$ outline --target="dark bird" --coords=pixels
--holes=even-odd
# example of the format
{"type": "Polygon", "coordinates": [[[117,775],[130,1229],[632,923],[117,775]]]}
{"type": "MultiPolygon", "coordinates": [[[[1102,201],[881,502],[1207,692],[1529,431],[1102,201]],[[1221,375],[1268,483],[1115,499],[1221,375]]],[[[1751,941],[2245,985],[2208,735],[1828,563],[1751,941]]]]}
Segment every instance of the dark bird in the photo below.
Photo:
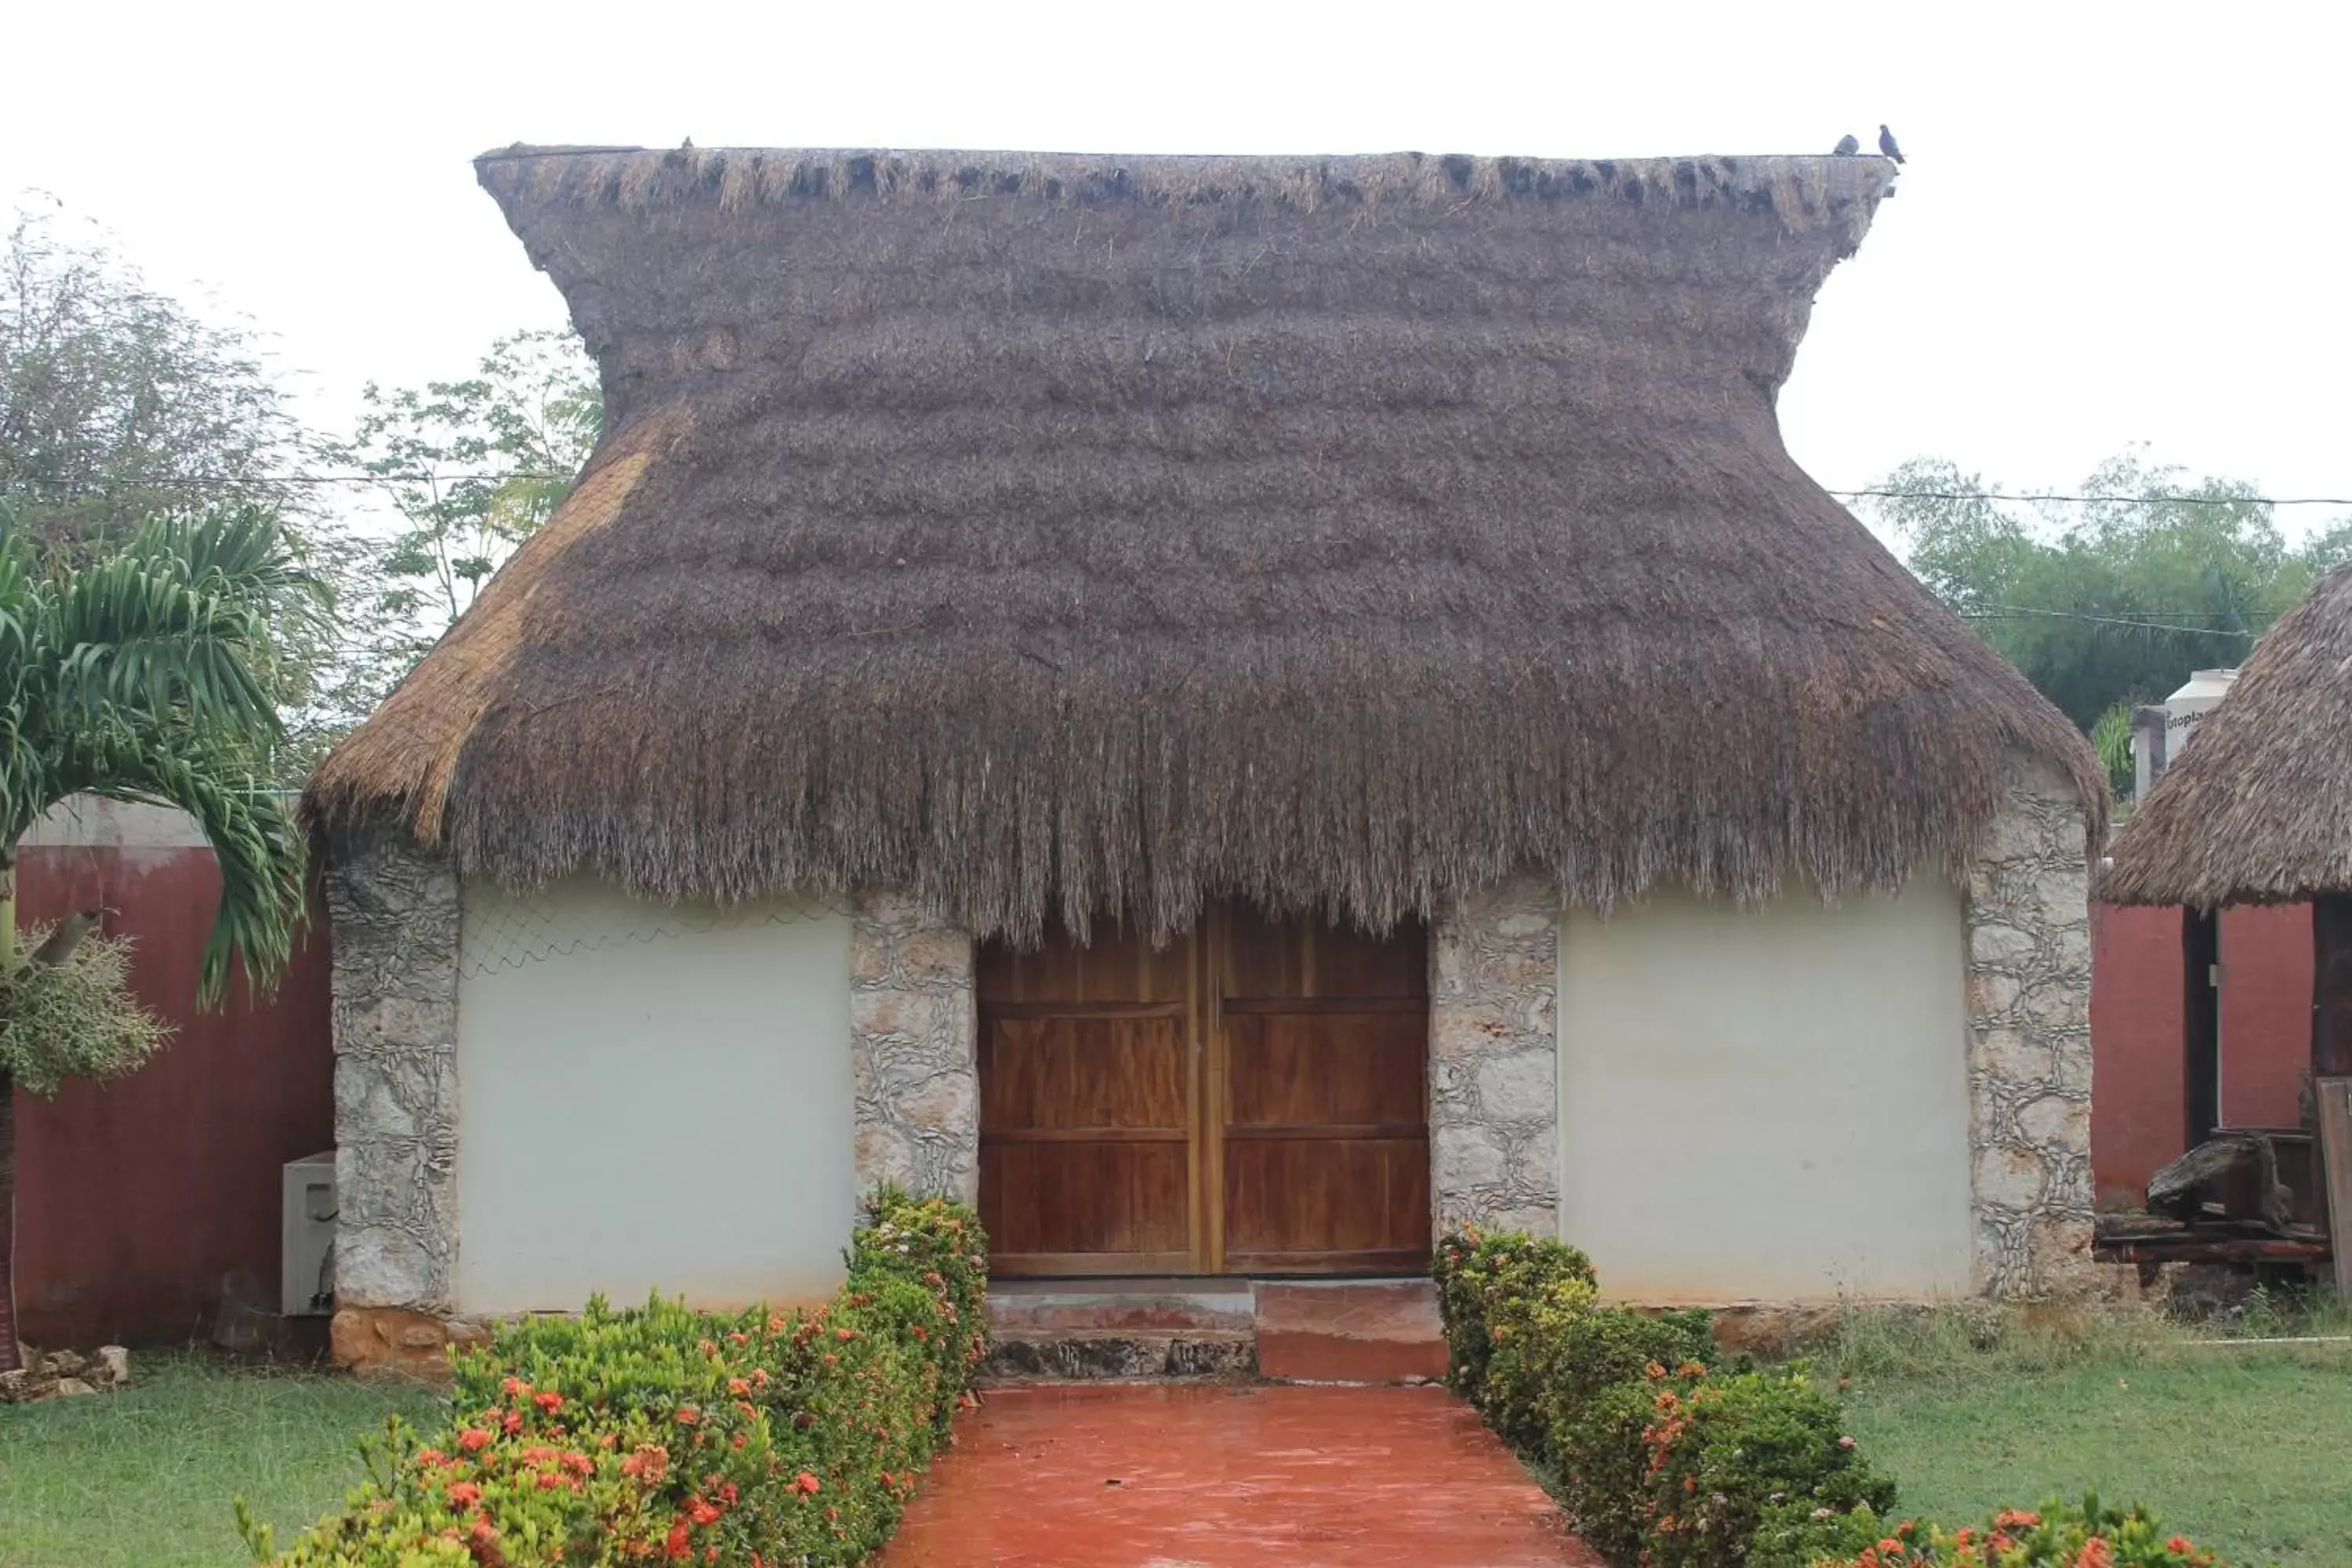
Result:
{"type": "Polygon", "coordinates": [[[1851,134],[1846,134],[1837,142],[1833,150],[1834,156],[1850,156],[1857,154],[1860,150],[1860,143],[1857,138],[1851,134]]]}
{"type": "Polygon", "coordinates": [[[1883,122],[1879,130],[1878,145],[1880,153],[1901,166],[1906,160],[1894,135],[1883,122]]]}

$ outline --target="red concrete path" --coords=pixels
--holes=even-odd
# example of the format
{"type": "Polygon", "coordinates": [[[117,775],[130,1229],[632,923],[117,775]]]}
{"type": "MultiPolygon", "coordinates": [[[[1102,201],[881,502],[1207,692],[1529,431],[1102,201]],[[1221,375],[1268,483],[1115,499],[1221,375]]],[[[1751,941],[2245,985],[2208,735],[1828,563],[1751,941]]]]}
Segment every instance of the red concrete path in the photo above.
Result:
{"type": "Polygon", "coordinates": [[[1550,1501],[1474,1414],[1436,1388],[1074,1384],[997,1389],[959,1424],[959,1446],[932,1468],[882,1560],[885,1568],[1258,1568],[1274,1563],[1306,1568],[1601,1568],[1600,1558],[1563,1531],[1550,1501]]]}

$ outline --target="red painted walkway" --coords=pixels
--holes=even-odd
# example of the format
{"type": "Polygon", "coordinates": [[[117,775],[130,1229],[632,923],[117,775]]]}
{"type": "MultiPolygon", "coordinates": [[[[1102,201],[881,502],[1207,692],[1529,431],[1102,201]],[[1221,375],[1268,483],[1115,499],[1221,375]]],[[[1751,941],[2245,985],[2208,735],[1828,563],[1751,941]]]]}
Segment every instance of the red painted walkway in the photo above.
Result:
{"type": "Polygon", "coordinates": [[[1550,1500],[1472,1413],[1440,1388],[1071,1384],[997,1389],[959,1424],[959,1444],[929,1473],[882,1561],[885,1568],[1255,1568],[1275,1563],[1298,1568],[1601,1568],[1600,1558],[1563,1531],[1550,1500]]]}

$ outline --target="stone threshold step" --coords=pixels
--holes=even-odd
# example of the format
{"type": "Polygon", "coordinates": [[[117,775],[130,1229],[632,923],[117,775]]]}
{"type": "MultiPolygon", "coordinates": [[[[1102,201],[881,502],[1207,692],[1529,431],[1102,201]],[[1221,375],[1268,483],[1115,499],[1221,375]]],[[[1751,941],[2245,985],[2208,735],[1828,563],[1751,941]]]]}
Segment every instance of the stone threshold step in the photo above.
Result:
{"type": "Polygon", "coordinates": [[[1099,1329],[1087,1330],[1029,1329],[997,1331],[982,1377],[991,1381],[1037,1381],[1043,1379],[1139,1379],[1248,1377],[1256,1371],[1256,1337],[1251,1331],[1224,1329],[1192,1330],[1177,1332],[1099,1329]]]}

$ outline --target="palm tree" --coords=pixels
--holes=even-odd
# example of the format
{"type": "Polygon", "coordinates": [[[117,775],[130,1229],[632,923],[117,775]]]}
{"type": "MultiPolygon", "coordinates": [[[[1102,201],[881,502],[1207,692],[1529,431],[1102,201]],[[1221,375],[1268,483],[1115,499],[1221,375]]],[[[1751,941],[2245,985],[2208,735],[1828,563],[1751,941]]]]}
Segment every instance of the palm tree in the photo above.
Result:
{"type": "MultiPolygon", "coordinates": [[[[222,880],[221,902],[203,961],[199,1003],[216,1005],[238,961],[251,986],[271,986],[284,970],[304,908],[305,847],[283,800],[268,784],[268,755],[282,731],[267,689],[273,622],[325,616],[325,588],[296,558],[274,513],[239,508],[151,524],[121,547],[84,561],[44,556],[27,533],[0,518],[0,1003],[26,963],[65,962],[88,920],[72,921],[29,958],[16,951],[16,858],[22,837],[47,811],[78,793],[178,807],[193,817],[217,857],[222,880]]],[[[14,1188],[11,1058],[0,1054],[0,1372],[18,1367],[11,1268],[14,1188]]]]}

